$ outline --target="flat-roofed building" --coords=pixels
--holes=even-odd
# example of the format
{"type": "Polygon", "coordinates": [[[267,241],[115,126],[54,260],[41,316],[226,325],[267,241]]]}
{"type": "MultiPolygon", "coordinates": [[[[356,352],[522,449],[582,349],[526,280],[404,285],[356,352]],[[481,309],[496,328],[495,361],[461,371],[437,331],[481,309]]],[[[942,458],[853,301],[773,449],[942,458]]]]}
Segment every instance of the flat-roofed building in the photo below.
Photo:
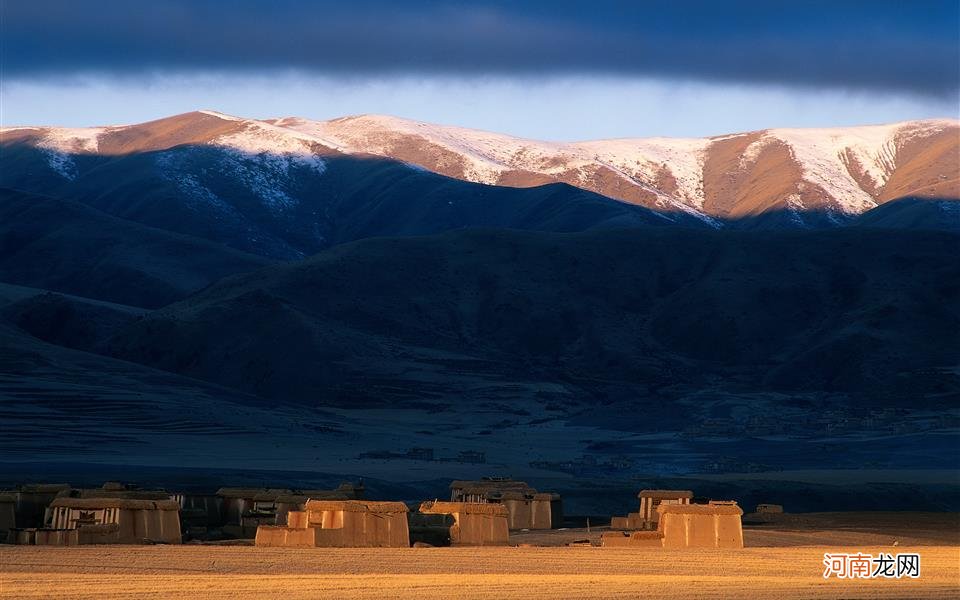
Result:
{"type": "Polygon", "coordinates": [[[639,511],[630,513],[625,517],[616,516],[611,519],[611,529],[626,530],[656,530],[659,517],[658,507],[662,505],[681,505],[690,504],[693,494],[691,490],[671,490],[645,489],[638,492],[639,504],[639,511]]]}
{"type": "Polygon", "coordinates": [[[487,478],[479,480],[456,480],[450,484],[452,502],[492,503],[504,505],[508,511],[508,526],[509,530],[534,529],[548,529],[561,527],[563,518],[562,503],[560,494],[539,492],[525,482],[504,478],[487,478]]]}
{"type": "Polygon", "coordinates": [[[601,536],[601,544],[605,547],[655,547],[676,549],[681,548],[722,548],[731,549],[743,547],[742,523],[742,511],[734,501],[711,501],[707,504],[661,504],[657,510],[659,514],[657,529],[653,531],[638,530],[631,532],[616,531],[606,532],[601,536]]]}
{"type": "Polygon", "coordinates": [[[289,511],[288,524],[284,526],[261,525],[257,530],[255,542],[258,547],[405,547],[410,546],[406,504],[399,502],[381,502],[362,500],[311,500],[306,503],[303,511],[289,511]]]}
{"type": "Polygon", "coordinates": [[[50,505],[52,516],[49,530],[78,530],[78,543],[107,543],[130,544],[150,542],[181,543],[181,533],[179,515],[179,504],[173,500],[154,500],[102,497],[84,498],[58,497],[50,505]]]}
{"type": "Polygon", "coordinates": [[[495,503],[455,502],[429,501],[421,504],[419,512],[425,515],[451,515],[452,521],[448,523],[450,545],[475,546],[506,545],[509,540],[508,513],[506,505],[495,503]]]}

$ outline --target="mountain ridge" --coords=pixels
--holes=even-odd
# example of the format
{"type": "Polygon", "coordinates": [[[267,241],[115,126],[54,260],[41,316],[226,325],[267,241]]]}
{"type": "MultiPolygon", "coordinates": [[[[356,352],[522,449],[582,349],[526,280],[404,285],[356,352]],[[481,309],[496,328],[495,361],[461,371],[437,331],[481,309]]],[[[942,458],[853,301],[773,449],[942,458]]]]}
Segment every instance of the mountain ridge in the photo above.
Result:
{"type": "Polygon", "coordinates": [[[559,181],[615,199],[664,212],[683,212],[718,227],[719,220],[749,217],[775,210],[791,212],[797,225],[809,225],[802,213],[817,210],[840,222],[896,198],[911,196],[960,199],[960,121],[952,119],[924,119],[881,125],[827,128],[775,128],[701,138],[624,138],[576,142],[545,142],[467,128],[434,124],[384,115],[357,115],[322,121],[293,117],[247,119],[203,109],[136,125],[83,128],[13,127],[0,130],[4,143],[28,142],[46,151],[53,168],[69,180],[73,175],[72,154],[115,154],[169,149],[186,143],[220,146],[250,157],[269,153],[278,159],[322,170],[324,158],[337,155],[378,156],[465,181],[509,187],[531,187],[559,181]]]}

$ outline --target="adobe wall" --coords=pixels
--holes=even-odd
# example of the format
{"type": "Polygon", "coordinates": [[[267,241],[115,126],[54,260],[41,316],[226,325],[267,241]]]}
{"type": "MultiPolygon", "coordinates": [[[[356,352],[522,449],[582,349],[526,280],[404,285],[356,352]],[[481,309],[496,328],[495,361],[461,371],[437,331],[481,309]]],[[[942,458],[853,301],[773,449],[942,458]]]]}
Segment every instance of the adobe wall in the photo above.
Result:
{"type": "Polygon", "coordinates": [[[290,510],[287,514],[286,526],[293,528],[304,528],[308,527],[308,515],[306,511],[296,511],[290,510]]]}
{"type": "Polygon", "coordinates": [[[509,540],[509,530],[506,516],[501,515],[461,513],[454,513],[456,524],[451,527],[451,545],[478,546],[507,545],[509,540]]]}
{"type": "Polygon", "coordinates": [[[32,528],[27,529],[19,529],[12,531],[8,534],[8,540],[17,545],[34,545],[36,542],[36,529],[32,528]]]}
{"type": "Polygon", "coordinates": [[[688,547],[707,548],[743,548],[743,540],[741,519],[742,511],[734,505],[687,505],[683,506],[672,505],[660,508],[659,532],[663,533],[663,548],[684,548],[688,547]]]}
{"type": "Polygon", "coordinates": [[[507,509],[508,513],[507,517],[508,525],[508,529],[513,530],[533,528],[531,526],[533,520],[532,513],[532,501],[524,499],[506,499],[501,502],[507,509]]]}
{"type": "Polygon", "coordinates": [[[80,544],[78,530],[74,529],[39,529],[35,531],[34,543],[38,545],[67,546],[75,546],[80,544]]]}
{"type": "Polygon", "coordinates": [[[84,526],[76,530],[78,533],[78,541],[80,545],[97,544],[115,544],[120,543],[119,536],[120,532],[119,525],[112,523],[101,525],[90,525],[84,526]]]}
{"type": "Polygon", "coordinates": [[[119,515],[118,522],[119,528],[118,543],[134,544],[149,540],[177,544],[182,542],[178,510],[147,510],[121,509],[119,515]]]}
{"type": "Polygon", "coordinates": [[[477,546],[500,545],[505,545],[509,542],[508,511],[504,504],[484,503],[440,502],[423,502],[418,510],[424,514],[450,514],[454,519],[454,524],[450,526],[450,535],[451,545],[477,546]]]}
{"type": "Polygon", "coordinates": [[[527,529],[536,530],[549,529],[553,527],[552,504],[559,504],[559,502],[552,502],[548,499],[508,498],[502,501],[508,512],[508,529],[513,530],[527,529]]]}
{"type": "Polygon", "coordinates": [[[410,547],[407,512],[386,512],[339,510],[309,510],[288,512],[288,526],[259,526],[254,540],[257,546],[289,547],[410,547]]]}
{"type": "Polygon", "coordinates": [[[628,517],[612,516],[610,524],[610,529],[615,530],[624,530],[629,529],[628,521],[628,517]]]}
{"type": "Polygon", "coordinates": [[[624,517],[618,516],[611,517],[610,529],[627,530],[635,530],[654,529],[656,524],[643,520],[641,513],[633,512],[624,517]]]}
{"type": "Polygon", "coordinates": [[[255,538],[255,547],[288,547],[301,548],[318,547],[317,532],[322,531],[315,528],[301,528],[278,526],[259,526],[255,538]]]}
{"type": "Polygon", "coordinates": [[[553,528],[552,501],[544,499],[534,499],[531,503],[531,522],[529,528],[533,530],[542,530],[553,528]]]}
{"type": "Polygon", "coordinates": [[[343,512],[344,518],[340,544],[355,547],[410,547],[407,513],[343,512]]]}

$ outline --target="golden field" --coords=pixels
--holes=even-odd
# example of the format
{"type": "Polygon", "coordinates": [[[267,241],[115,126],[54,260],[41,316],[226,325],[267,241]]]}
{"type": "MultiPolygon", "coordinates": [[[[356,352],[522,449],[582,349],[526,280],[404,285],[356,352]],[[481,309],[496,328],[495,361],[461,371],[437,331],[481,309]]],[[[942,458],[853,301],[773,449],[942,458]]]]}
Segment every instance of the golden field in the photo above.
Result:
{"type": "Polygon", "coordinates": [[[26,546],[0,547],[0,598],[252,598],[432,598],[497,599],[598,598],[690,598],[713,597],[746,598],[956,598],[960,592],[960,546],[879,547],[757,547],[734,551],[707,550],[607,549],[596,547],[420,548],[401,549],[287,549],[228,546],[92,546],[63,548],[26,546]],[[919,580],[825,580],[822,576],[822,553],[832,550],[846,552],[915,551],[922,555],[922,572],[919,580]]]}
{"type": "Polygon", "coordinates": [[[32,599],[63,598],[192,598],[210,600],[233,598],[279,598],[285,600],[325,598],[347,599],[400,598],[450,599],[659,598],[960,598],[960,515],[954,513],[879,512],[785,514],[778,523],[744,526],[744,550],[683,550],[604,548],[596,546],[605,527],[510,533],[513,547],[376,549],[372,548],[318,549],[257,548],[247,543],[224,545],[88,546],[74,547],[0,546],[0,598],[32,599]],[[921,578],[914,580],[824,580],[823,552],[861,552],[871,554],[905,552],[921,554],[921,578]],[[588,539],[594,546],[569,546],[565,544],[588,539]]]}

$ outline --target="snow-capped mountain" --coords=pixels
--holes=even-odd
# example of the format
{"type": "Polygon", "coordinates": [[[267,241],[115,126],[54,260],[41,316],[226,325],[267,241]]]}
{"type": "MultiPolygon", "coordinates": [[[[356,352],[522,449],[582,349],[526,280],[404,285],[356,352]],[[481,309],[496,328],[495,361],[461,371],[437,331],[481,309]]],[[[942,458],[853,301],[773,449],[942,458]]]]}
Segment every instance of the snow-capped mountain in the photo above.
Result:
{"type": "Polygon", "coordinates": [[[772,210],[804,211],[818,210],[842,216],[859,214],[886,201],[912,195],[960,198],[960,120],[920,120],[877,126],[818,129],[774,129],[708,138],[660,138],[603,140],[573,143],[550,143],[462,128],[436,125],[383,116],[360,116],[324,121],[289,118],[275,120],[271,123],[306,134],[344,152],[373,154],[402,160],[452,177],[494,185],[525,186],[561,181],[617,199],[657,209],[679,209],[713,217],[736,218],[772,210]]]}
{"type": "Polygon", "coordinates": [[[77,164],[90,156],[117,156],[154,151],[157,169],[185,195],[228,209],[217,192],[204,183],[185,147],[221,150],[219,172],[241,184],[271,210],[282,211],[297,203],[295,173],[322,177],[328,160],[337,155],[386,157],[415,168],[470,182],[520,188],[560,182],[667,214],[687,213],[715,226],[725,220],[773,214],[788,216],[780,221],[802,225],[824,218],[840,222],[893,199],[912,196],[960,199],[960,120],[919,120],[886,125],[822,129],[774,129],[697,139],[660,138],[607,140],[569,143],[543,142],[465,128],[437,125],[387,116],[364,115],[319,122],[295,117],[266,120],[243,119],[208,110],[137,125],[82,129],[21,127],[0,129],[3,147],[26,145],[44,152],[50,169],[66,183],[82,174],[77,164]]]}
{"type": "Polygon", "coordinates": [[[185,114],[138,125],[84,129],[10,128],[0,132],[0,187],[81,203],[119,218],[223,244],[256,255],[284,259],[305,257],[336,244],[374,236],[422,235],[464,228],[498,228],[567,232],[623,227],[706,226],[703,221],[683,212],[668,213],[654,211],[561,183],[529,188],[488,186],[450,178],[403,161],[357,153],[344,153],[336,144],[320,136],[268,123],[208,111],[185,114]]]}

